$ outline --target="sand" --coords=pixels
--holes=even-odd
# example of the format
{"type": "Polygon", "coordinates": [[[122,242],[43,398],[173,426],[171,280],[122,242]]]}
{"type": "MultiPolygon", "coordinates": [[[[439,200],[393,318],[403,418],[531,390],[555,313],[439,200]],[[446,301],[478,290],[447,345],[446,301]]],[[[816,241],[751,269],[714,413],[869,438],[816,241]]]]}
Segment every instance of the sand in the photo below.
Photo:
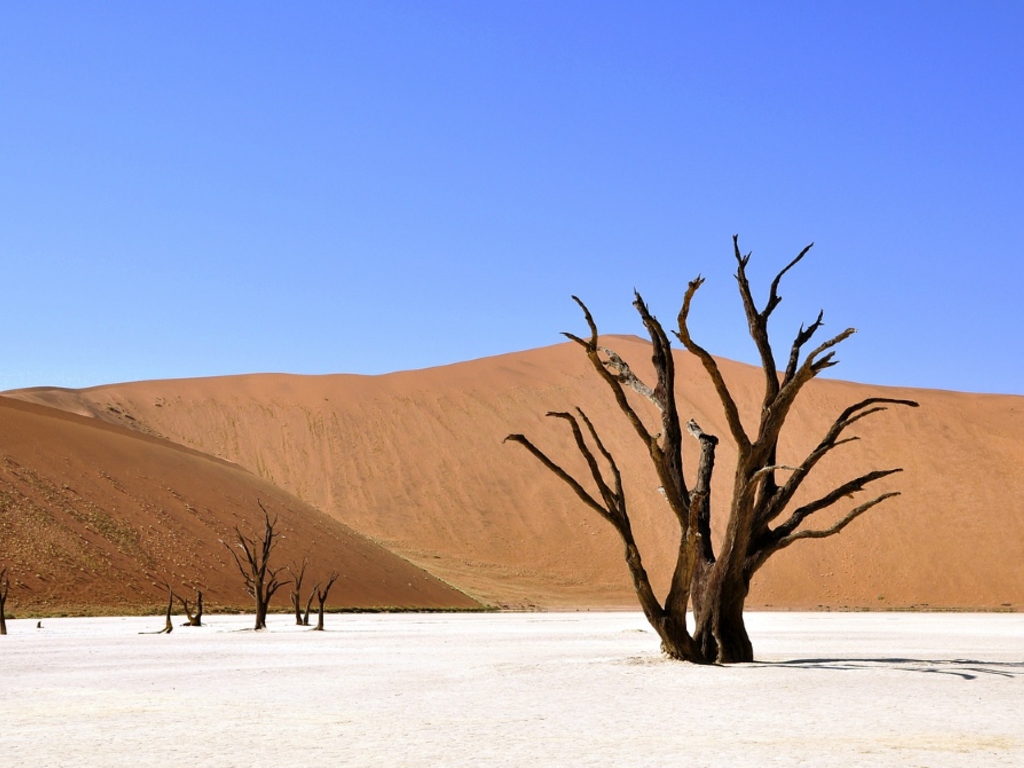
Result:
{"type": "MultiPolygon", "coordinates": [[[[165,437],[181,445],[234,462],[486,602],[548,606],[636,606],[616,534],[518,446],[501,444],[508,432],[523,432],[576,470],[582,469],[564,429],[542,414],[581,404],[594,419],[625,471],[635,530],[656,587],[664,591],[677,543],[676,525],[660,496],[643,450],[577,347],[566,344],[438,368],[379,376],[296,376],[272,374],[112,385],[79,391],[36,389],[11,394],[165,437]]],[[[852,432],[863,439],[834,453],[807,488],[813,495],[870,469],[900,467],[906,470],[877,484],[877,491],[900,490],[903,495],[882,505],[831,540],[800,542],[774,557],[755,578],[748,605],[778,607],[1024,609],[1024,398],[888,388],[819,379],[806,388],[783,433],[780,463],[798,463],[844,407],[867,396],[909,397],[922,403],[919,409],[895,409],[858,423],[852,432]]],[[[722,411],[704,374],[689,356],[677,352],[682,413],[725,439],[722,411]]],[[[748,424],[753,422],[762,389],[760,370],[723,360],[722,364],[748,424]]],[[[713,492],[716,526],[722,528],[734,453],[723,438],[713,492]]],[[[632,336],[607,339],[642,375],[649,366],[649,346],[632,336]]],[[[693,469],[695,441],[686,441],[688,468],[693,469]]]]}
{"type": "Polygon", "coordinates": [[[0,755],[10,768],[116,766],[277,766],[281,765],[396,766],[796,766],[1010,766],[1024,764],[1020,706],[1024,698],[1024,615],[751,613],[749,623],[759,662],[725,668],[703,668],[664,660],[639,613],[580,613],[478,615],[329,615],[326,633],[303,631],[272,615],[267,633],[246,632],[251,616],[213,616],[205,629],[178,628],[169,636],[136,634],[161,626],[160,618],[62,619],[10,622],[10,634],[0,640],[0,755]]]}
{"type": "MultiPolygon", "coordinates": [[[[207,609],[252,606],[225,543],[237,544],[235,527],[250,536],[262,531],[261,502],[276,520],[279,537],[270,563],[275,568],[308,558],[309,564],[302,590],[303,604],[314,584],[336,570],[340,573],[327,605],[353,607],[471,608],[478,605],[463,594],[283,490],[236,465],[157,438],[92,419],[0,397],[0,567],[7,567],[11,583],[7,610],[16,615],[123,613],[166,605],[166,581],[180,594],[193,600],[196,586],[204,591],[207,609]]],[[[282,607],[289,605],[288,588],[278,591],[273,604],[282,607]]]]}

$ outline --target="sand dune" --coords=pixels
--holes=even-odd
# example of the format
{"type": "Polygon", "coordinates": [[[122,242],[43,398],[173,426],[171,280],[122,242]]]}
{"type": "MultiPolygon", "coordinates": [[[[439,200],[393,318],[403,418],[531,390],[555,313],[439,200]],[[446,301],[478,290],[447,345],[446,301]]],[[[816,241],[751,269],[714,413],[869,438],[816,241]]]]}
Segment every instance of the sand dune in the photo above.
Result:
{"type": "MultiPolygon", "coordinates": [[[[161,604],[166,593],[157,584],[164,581],[189,598],[196,585],[204,590],[208,608],[251,607],[235,565],[222,541],[232,541],[235,525],[245,533],[261,531],[262,518],[257,498],[277,517],[282,538],[275,553],[278,566],[309,557],[304,593],[334,568],[341,573],[328,605],[438,607],[473,607],[470,599],[289,494],[235,465],[165,441],[91,419],[0,397],[0,560],[10,571],[9,612],[126,613],[161,604]]],[[[273,604],[287,606],[288,588],[279,591],[273,604]]]]}
{"type": "MultiPolygon", "coordinates": [[[[567,344],[439,368],[374,377],[262,375],[120,384],[77,391],[36,389],[9,394],[165,437],[177,443],[241,465],[483,600],[512,604],[611,606],[634,604],[616,534],[517,446],[501,444],[507,432],[525,432],[569,466],[581,469],[563,429],[542,414],[579,405],[591,415],[624,469],[637,534],[656,584],[663,588],[678,536],[637,441],[577,347],[567,344]]],[[[816,381],[808,388],[783,434],[781,463],[798,463],[845,405],[876,394],[917,399],[921,409],[897,409],[857,424],[862,440],[836,452],[806,489],[808,496],[871,468],[902,467],[906,470],[876,486],[904,492],[829,541],[800,542],[776,556],[757,576],[749,604],[785,608],[838,607],[1023,608],[1024,592],[1024,398],[874,387],[835,381],[816,381]]],[[[713,492],[718,506],[727,501],[733,454],[719,405],[701,369],[687,356],[678,352],[682,413],[723,438],[713,492]]],[[[760,370],[723,360],[723,369],[750,424],[761,395],[760,370]]],[[[612,337],[608,341],[641,373],[649,368],[649,346],[634,337],[612,337]]]]}

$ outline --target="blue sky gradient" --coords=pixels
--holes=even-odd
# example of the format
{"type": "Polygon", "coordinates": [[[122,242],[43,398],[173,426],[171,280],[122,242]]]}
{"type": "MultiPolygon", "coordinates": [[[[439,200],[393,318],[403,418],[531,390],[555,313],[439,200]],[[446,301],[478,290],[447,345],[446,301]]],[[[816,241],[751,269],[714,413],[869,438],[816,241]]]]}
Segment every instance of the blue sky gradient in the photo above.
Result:
{"type": "Polygon", "coordinates": [[[5,275],[0,389],[37,385],[85,386],[116,381],[268,371],[376,373],[437,365],[555,343],[559,332],[584,326],[569,295],[584,297],[606,333],[643,333],[630,304],[634,286],[667,324],[674,318],[687,282],[699,273],[709,278],[694,306],[693,335],[715,354],[756,363],[735,290],[730,236],[739,232],[762,297],[773,274],[811,240],[813,253],[785,282],[773,329],[780,346],[824,307],[828,332],[854,325],[861,332],[842,346],[834,376],[872,383],[1024,394],[1021,348],[1024,221],[1024,3],[710,3],[490,2],[118,3],[0,3],[0,253],[5,275]]]}

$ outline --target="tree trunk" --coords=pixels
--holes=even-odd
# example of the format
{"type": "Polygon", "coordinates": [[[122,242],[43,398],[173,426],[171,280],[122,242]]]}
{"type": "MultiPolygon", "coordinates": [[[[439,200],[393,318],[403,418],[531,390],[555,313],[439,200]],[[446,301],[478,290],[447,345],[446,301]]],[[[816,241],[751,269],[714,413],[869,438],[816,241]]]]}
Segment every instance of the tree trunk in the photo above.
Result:
{"type": "Polygon", "coordinates": [[[732,576],[724,571],[720,573],[713,573],[694,595],[694,604],[696,627],[694,639],[704,656],[710,660],[721,664],[750,662],[754,661],[752,646],[745,625],[743,614],[745,599],[749,591],[749,584],[743,576],[732,576]]]}
{"type": "Polygon", "coordinates": [[[714,660],[703,655],[694,639],[687,631],[685,617],[666,615],[656,628],[662,641],[661,649],[664,654],[672,659],[701,664],[714,660]]]}
{"type": "Polygon", "coordinates": [[[302,618],[302,626],[309,626],[310,621],[310,617],[311,607],[316,594],[316,587],[310,595],[307,601],[303,617],[302,618]]]}
{"type": "Polygon", "coordinates": [[[255,630],[261,630],[266,628],[266,617],[268,608],[267,604],[263,599],[259,592],[257,592],[256,605],[255,630]]]}
{"type": "Polygon", "coordinates": [[[5,607],[10,585],[9,577],[7,575],[7,567],[0,571],[0,635],[7,635],[5,607]]]}

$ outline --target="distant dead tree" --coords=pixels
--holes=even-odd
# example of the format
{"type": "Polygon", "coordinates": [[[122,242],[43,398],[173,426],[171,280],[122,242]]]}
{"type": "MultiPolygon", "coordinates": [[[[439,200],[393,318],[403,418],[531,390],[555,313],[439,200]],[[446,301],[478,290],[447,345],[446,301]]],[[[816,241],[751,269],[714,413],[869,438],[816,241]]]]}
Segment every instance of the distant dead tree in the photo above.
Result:
{"type": "Polygon", "coordinates": [[[850,327],[802,356],[804,347],[823,325],[823,312],[808,326],[799,328],[781,371],[768,336],[768,319],[782,299],[778,292],[781,278],[808,254],[808,245],[772,281],[764,308],[757,308],[745,271],[751,254],[743,255],[734,236],[737,282],[750,334],[759,353],[765,384],[757,428],[751,432],[742,424],[738,405],[714,358],[692,338],[688,323],[692,299],[704,281],[700,276],[688,283],[674,333],[686,350],[700,361],[721,403],[737,458],[724,537],[716,554],[711,539],[711,483],[718,440],[690,419],[684,430],[699,442],[699,460],[691,486],[684,478],[682,448],[684,429],[677,405],[674,362],[668,335],[638,293],[633,303],[651,339],[656,386],[645,384],[616,352],[600,344],[596,323],[586,305],[575,295],[590,331],[589,338],[563,334],[582,347],[596,372],[610,388],[618,406],[636,432],[655,469],[661,490],[680,528],[678,557],[664,604],[655,596],[633,536],[619,467],[584,411],[547,413],[569,424],[577,448],[588,466],[595,494],[521,434],[510,434],[506,439],[520,444],[616,529],[625,545],[625,559],[643,612],[662,640],[662,650],[672,658],[702,663],[750,662],[754,655],[742,614],[752,575],[774,554],[800,540],[831,537],[873,507],[899,494],[891,490],[850,508],[829,525],[818,528],[802,527],[812,516],[856,495],[874,482],[902,470],[896,469],[871,470],[840,484],[822,496],[790,509],[806,477],[828,453],[859,438],[844,435],[851,425],[892,405],[917,406],[914,401],[874,396],[851,405],[840,413],[814,449],[796,465],[782,465],[777,457],[780,432],[801,390],[820,373],[836,364],[833,348],[856,331],[850,327]],[[660,417],[658,427],[648,426],[627,390],[652,403],[660,417]],[[695,626],[692,636],[687,627],[687,606],[692,606],[695,626]]]}
{"type": "Polygon", "coordinates": [[[255,630],[266,629],[266,616],[270,601],[278,589],[290,582],[277,578],[282,568],[270,568],[269,561],[279,535],[275,530],[277,519],[271,520],[269,514],[263,504],[257,501],[264,516],[264,529],[261,537],[245,536],[236,525],[237,548],[243,552],[242,558],[234,548],[225,543],[234,560],[244,580],[248,593],[254,598],[256,611],[255,630]]]}
{"type": "Polygon", "coordinates": [[[190,603],[188,599],[180,595],[177,596],[182,605],[187,618],[186,626],[201,627],[203,614],[203,593],[198,587],[195,589],[196,595],[194,606],[190,603]]]}
{"type": "Polygon", "coordinates": [[[7,635],[6,616],[6,603],[9,592],[10,584],[9,578],[7,572],[7,566],[0,570],[0,635],[7,635]]]}
{"type": "Polygon", "coordinates": [[[171,619],[174,600],[176,596],[168,583],[164,583],[168,593],[168,602],[165,614],[165,625],[163,629],[152,632],[140,632],[140,634],[169,634],[173,632],[173,624],[171,619]]]}
{"type": "Polygon", "coordinates": [[[326,584],[322,590],[319,583],[313,588],[318,602],[318,622],[313,631],[323,631],[324,627],[324,623],[325,603],[331,588],[339,576],[338,571],[333,571],[326,584]]]}
{"type": "Polygon", "coordinates": [[[302,618],[302,626],[309,626],[311,607],[315,597],[316,599],[318,583],[311,592],[307,600],[302,618]]]}
{"type": "Polygon", "coordinates": [[[305,620],[302,614],[301,607],[301,598],[300,594],[302,584],[308,563],[307,559],[304,556],[301,563],[297,565],[294,563],[288,567],[289,573],[292,575],[290,597],[296,620],[296,625],[301,626],[308,626],[309,607],[313,599],[313,595],[310,596],[306,611],[305,620]]]}

